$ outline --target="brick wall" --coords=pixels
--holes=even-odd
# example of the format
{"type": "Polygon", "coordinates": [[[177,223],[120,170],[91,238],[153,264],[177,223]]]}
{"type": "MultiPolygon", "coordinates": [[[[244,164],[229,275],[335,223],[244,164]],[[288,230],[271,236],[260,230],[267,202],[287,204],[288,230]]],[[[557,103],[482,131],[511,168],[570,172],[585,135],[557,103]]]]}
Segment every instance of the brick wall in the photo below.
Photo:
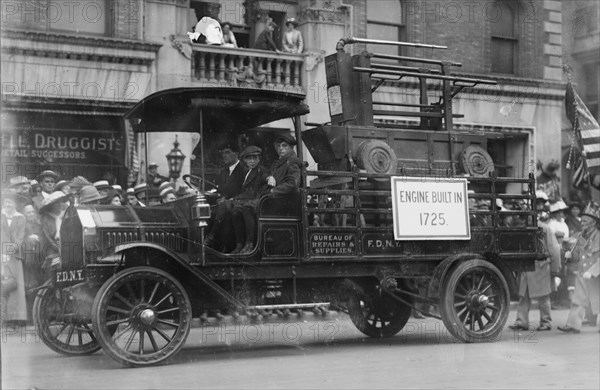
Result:
{"type": "MultiPolygon", "coordinates": [[[[406,51],[407,55],[422,56],[432,56],[436,58],[457,61],[464,64],[460,72],[490,74],[492,57],[491,48],[491,33],[492,23],[501,18],[493,0],[480,0],[451,2],[439,0],[411,0],[402,2],[403,10],[403,20],[406,25],[407,41],[448,46],[448,50],[410,49],[406,51]]],[[[515,77],[558,79],[560,68],[561,17],[559,1],[553,0],[507,1],[516,10],[515,35],[518,39],[515,77]]],[[[362,0],[360,5],[355,2],[355,32],[366,32],[366,6],[378,6],[378,2],[362,0]]]]}

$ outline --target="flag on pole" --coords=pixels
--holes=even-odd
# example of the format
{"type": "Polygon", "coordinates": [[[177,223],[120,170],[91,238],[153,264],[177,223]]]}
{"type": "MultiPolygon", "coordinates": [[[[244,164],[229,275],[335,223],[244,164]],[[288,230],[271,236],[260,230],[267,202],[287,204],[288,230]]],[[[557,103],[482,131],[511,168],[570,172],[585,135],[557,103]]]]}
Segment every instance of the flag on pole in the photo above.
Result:
{"type": "MultiPolygon", "coordinates": [[[[565,103],[567,116],[572,124],[575,137],[581,158],[575,165],[575,174],[579,174],[579,180],[583,180],[600,174],[600,126],[588,109],[569,81],[567,87],[565,103]]],[[[576,177],[574,177],[574,186],[576,177]]]]}
{"type": "Polygon", "coordinates": [[[129,186],[133,186],[137,181],[140,168],[139,157],[138,159],[136,140],[136,135],[133,130],[128,120],[125,120],[126,144],[126,150],[127,150],[125,158],[126,159],[125,164],[129,170],[128,175],[127,182],[129,186]]]}
{"type": "Polygon", "coordinates": [[[574,169],[573,174],[572,186],[579,189],[582,189],[585,182],[587,182],[587,174],[585,168],[584,162],[581,155],[577,155],[573,165],[574,169]]]}

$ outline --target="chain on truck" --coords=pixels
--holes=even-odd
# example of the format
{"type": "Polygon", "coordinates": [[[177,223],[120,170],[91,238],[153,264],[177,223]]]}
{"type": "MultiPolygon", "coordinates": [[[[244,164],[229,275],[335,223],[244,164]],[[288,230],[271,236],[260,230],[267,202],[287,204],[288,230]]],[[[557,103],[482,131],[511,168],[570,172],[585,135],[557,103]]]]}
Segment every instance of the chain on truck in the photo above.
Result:
{"type": "Polygon", "coordinates": [[[164,205],[141,208],[105,205],[71,206],[61,226],[61,241],[70,247],[63,248],[61,267],[38,293],[33,314],[43,342],[58,353],[83,356],[101,350],[118,362],[132,367],[162,363],[182,349],[194,320],[207,323],[216,318],[249,322],[275,310],[289,316],[291,321],[311,311],[334,309],[348,314],[353,324],[365,335],[376,338],[392,337],[404,328],[413,310],[441,319],[450,333],[463,343],[495,341],[506,324],[511,299],[516,297],[515,273],[533,269],[535,260],[545,258],[534,209],[534,179],[532,175],[498,175],[507,160],[494,162],[486,150],[502,140],[503,134],[455,130],[452,98],[465,88],[491,84],[495,81],[453,75],[450,69],[461,64],[431,59],[370,53],[348,54],[345,46],[356,43],[402,45],[443,49],[439,46],[351,38],[339,40],[335,53],[326,57],[325,64],[331,122],[311,125],[301,132],[300,116],[309,113],[303,95],[247,88],[179,88],[159,91],[141,100],[123,118],[137,134],[168,130],[201,133],[202,157],[224,136],[244,136],[248,143],[269,149],[257,130],[264,124],[284,120],[293,124],[300,161],[310,154],[317,164],[316,171],[303,164],[301,186],[293,195],[263,195],[257,206],[258,233],[254,249],[248,253],[225,254],[205,245],[205,235],[215,198],[207,191],[209,172],[185,179],[197,193],[164,205]],[[419,91],[419,103],[389,103],[373,100],[378,87],[401,79],[411,81],[419,91]],[[520,203],[521,209],[507,210],[496,207],[497,201],[520,203]],[[374,121],[374,116],[409,117],[413,121],[374,121]],[[489,208],[468,208],[475,199],[489,208]],[[521,223],[504,224],[508,217],[521,223]]]}

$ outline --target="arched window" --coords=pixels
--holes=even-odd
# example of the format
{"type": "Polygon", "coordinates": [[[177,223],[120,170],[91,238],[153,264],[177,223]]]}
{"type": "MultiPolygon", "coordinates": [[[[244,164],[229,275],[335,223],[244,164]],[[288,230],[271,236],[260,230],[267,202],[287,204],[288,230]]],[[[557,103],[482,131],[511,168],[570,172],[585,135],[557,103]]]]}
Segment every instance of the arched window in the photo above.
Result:
{"type": "Polygon", "coordinates": [[[491,70],[495,73],[514,74],[516,69],[518,36],[516,32],[517,10],[517,1],[501,0],[503,1],[496,1],[486,8],[486,16],[491,24],[491,70]]]}
{"type": "MultiPolygon", "coordinates": [[[[395,41],[401,41],[405,40],[405,25],[403,22],[403,18],[400,0],[379,0],[377,1],[370,1],[366,2],[367,12],[367,38],[372,39],[395,41]]],[[[368,50],[386,54],[399,55],[401,51],[399,46],[381,45],[368,45],[368,50]]]]}

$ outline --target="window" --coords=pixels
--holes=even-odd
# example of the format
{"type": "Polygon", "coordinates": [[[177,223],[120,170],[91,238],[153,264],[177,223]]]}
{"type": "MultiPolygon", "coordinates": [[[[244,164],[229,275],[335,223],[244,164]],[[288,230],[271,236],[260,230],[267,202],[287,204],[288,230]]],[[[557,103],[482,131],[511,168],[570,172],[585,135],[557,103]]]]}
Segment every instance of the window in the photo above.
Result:
{"type": "Polygon", "coordinates": [[[514,74],[516,66],[516,50],[518,42],[517,35],[515,31],[516,19],[516,4],[511,1],[496,1],[493,7],[489,7],[489,11],[487,16],[491,24],[491,71],[497,73],[514,74]]]}
{"type": "MultiPolygon", "coordinates": [[[[367,38],[372,39],[395,41],[405,41],[405,26],[403,23],[403,17],[400,0],[379,0],[377,1],[367,2],[367,38]]],[[[401,55],[402,51],[400,46],[383,45],[367,45],[368,50],[382,54],[401,55]]]]}
{"type": "Polygon", "coordinates": [[[48,5],[47,16],[50,30],[69,31],[78,33],[95,34],[103,35],[107,33],[108,19],[106,1],[102,0],[79,2],[64,0],[51,0],[48,5]]]}

